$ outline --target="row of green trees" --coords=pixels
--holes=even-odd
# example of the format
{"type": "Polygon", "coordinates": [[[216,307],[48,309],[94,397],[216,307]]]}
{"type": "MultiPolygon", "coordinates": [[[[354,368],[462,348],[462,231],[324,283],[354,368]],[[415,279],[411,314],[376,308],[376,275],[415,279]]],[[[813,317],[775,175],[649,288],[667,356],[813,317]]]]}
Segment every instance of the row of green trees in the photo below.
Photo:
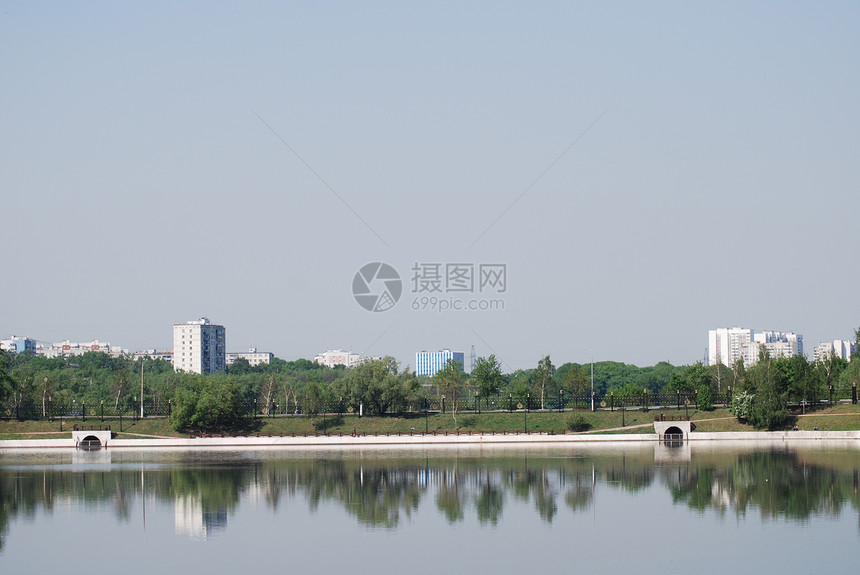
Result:
{"type": "Polygon", "coordinates": [[[175,372],[168,361],[111,356],[97,351],[71,357],[48,358],[36,355],[0,353],[0,417],[47,417],[53,406],[98,406],[113,413],[139,408],[141,396],[149,413],[170,413],[177,429],[214,429],[235,426],[246,414],[301,413],[313,416],[323,411],[360,412],[372,416],[425,408],[431,400],[438,407],[443,395],[454,418],[465,401],[471,408],[504,408],[514,402],[536,408],[550,408],[560,404],[587,406],[593,390],[598,401],[611,392],[618,399],[662,392],[695,394],[699,408],[710,409],[714,397],[734,397],[733,408],[738,417],[760,427],[778,428],[785,420],[789,403],[813,403],[828,397],[831,387],[842,397],[860,380],[860,356],[850,363],[834,357],[822,362],[810,362],[803,356],[773,359],[764,354],[754,366],[701,365],[677,366],[664,362],[645,368],[616,362],[586,364],[566,363],[556,368],[549,356],[542,357],[534,368],[505,374],[496,356],[478,358],[472,373],[464,374],[460,365],[451,362],[431,378],[418,377],[389,357],[362,363],[350,369],[341,366],[331,369],[307,360],[285,361],[278,358],[254,368],[242,359],[231,365],[226,373],[207,376],[175,372]]]}

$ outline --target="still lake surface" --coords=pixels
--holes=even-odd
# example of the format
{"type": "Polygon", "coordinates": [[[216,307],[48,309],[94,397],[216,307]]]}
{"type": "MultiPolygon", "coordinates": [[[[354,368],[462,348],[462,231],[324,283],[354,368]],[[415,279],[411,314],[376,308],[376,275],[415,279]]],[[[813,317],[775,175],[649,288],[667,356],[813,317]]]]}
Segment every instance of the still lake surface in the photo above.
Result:
{"type": "Polygon", "coordinates": [[[326,450],[273,449],[198,451],[17,451],[0,453],[0,573],[233,573],[247,569],[255,572],[396,573],[722,573],[860,573],[860,447],[857,442],[745,443],[697,443],[671,448],[651,442],[539,448],[433,448],[326,450]]]}

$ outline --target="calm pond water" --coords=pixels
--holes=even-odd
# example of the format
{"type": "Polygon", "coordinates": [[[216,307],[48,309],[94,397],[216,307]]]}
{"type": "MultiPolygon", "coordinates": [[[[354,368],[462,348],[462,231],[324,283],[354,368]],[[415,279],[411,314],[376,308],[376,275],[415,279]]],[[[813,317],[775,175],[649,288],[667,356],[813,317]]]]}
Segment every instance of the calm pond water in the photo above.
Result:
{"type": "Polygon", "coordinates": [[[352,451],[263,449],[252,451],[161,451],[146,453],[131,450],[0,452],[0,573],[234,573],[242,568],[265,572],[385,573],[520,573],[549,571],[572,573],[857,573],[860,569],[860,449],[855,443],[743,444],[695,444],[673,449],[651,443],[520,449],[444,448],[352,451]]]}

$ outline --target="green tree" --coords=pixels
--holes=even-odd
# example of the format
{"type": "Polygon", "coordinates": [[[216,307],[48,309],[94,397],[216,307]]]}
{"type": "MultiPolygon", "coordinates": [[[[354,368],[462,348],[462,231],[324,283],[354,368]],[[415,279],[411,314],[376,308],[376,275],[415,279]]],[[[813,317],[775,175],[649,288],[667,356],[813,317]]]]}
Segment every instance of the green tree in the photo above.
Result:
{"type": "Polygon", "coordinates": [[[409,371],[398,372],[398,364],[392,357],[386,357],[379,360],[372,360],[361,362],[356,366],[347,370],[344,376],[335,387],[335,393],[355,409],[363,408],[369,415],[381,415],[391,411],[402,411],[406,406],[408,401],[414,394],[418,386],[417,379],[409,371]]]}
{"type": "Polygon", "coordinates": [[[759,361],[746,372],[746,391],[753,393],[748,419],[749,423],[760,429],[766,428],[772,430],[777,429],[784,425],[787,417],[786,390],[774,360],[769,355],[766,350],[762,348],[759,361]]]}
{"type": "Polygon", "coordinates": [[[704,410],[709,410],[713,409],[713,400],[711,387],[712,381],[707,368],[701,362],[698,362],[688,367],[684,374],[684,378],[687,382],[688,389],[692,389],[696,396],[698,408],[704,410]]]}
{"type": "Polygon", "coordinates": [[[458,398],[465,385],[465,377],[463,372],[461,363],[450,358],[443,368],[436,372],[433,377],[433,381],[440,393],[448,398],[451,407],[451,411],[456,427],[456,420],[458,405],[458,398]]]}
{"type": "Polygon", "coordinates": [[[487,358],[481,357],[477,359],[476,364],[470,375],[476,386],[481,397],[488,401],[489,397],[498,394],[504,382],[504,377],[501,370],[501,366],[494,355],[491,355],[487,358]]]}
{"type": "Polygon", "coordinates": [[[540,405],[542,410],[545,409],[545,401],[547,393],[554,381],[555,371],[555,367],[552,362],[549,355],[539,360],[537,367],[533,373],[533,378],[539,390],[540,396],[540,405]]]}
{"type": "Polygon", "coordinates": [[[243,403],[238,383],[231,377],[197,376],[184,382],[177,390],[174,396],[174,408],[171,415],[171,423],[177,431],[203,430],[209,431],[238,428],[244,414],[243,403]]]}
{"type": "Polygon", "coordinates": [[[0,350],[0,406],[1,408],[12,395],[13,383],[12,377],[9,372],[12,362],[11,358],[9,353],[3,350],[0,350]]]}
{"type": "MultiPolygon", "coordinates": [[[[585,366],[571,365],[564,373],[562,380],[564,388],[577,403],[580,398],[588,397],[590,393],[590,372],[585,366]]],[[[557,373],[562,372],[560,367],[557,373]]]]}
{"type": "Polygon", "coordinates": [[[786,358],[780,358],[774,362],[778,377],[787,392],[787,399],[797,402],[803,401],[810,402],[817,402],[821,394],[819,374],[816,374],[814,365],[810,364],[805,356],[794,356],[786,358]]]}
{"type": "Polygon", "coordinates": [[[239,357],[234,360],[232,364],[227,367],[227,373],[234,375],[244,375],[252,372],[252,368],[250,363],[245,357],[239,357]]]}

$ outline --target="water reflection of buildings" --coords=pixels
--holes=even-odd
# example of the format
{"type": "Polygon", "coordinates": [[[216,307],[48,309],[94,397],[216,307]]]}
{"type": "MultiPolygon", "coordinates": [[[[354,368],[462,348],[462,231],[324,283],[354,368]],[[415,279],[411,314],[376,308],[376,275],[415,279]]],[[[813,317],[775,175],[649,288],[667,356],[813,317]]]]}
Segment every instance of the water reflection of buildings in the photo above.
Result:
{"type": "Polygon", "coordinates": [[[175,526],[175,534],[184,535],[194,538],[200,538],[205,539],[221,531],[225,530],[227,522],[227,507],[212,508],[204,508],[201,495],[185,495],[177,496],[174,502],[175,526]]]}

